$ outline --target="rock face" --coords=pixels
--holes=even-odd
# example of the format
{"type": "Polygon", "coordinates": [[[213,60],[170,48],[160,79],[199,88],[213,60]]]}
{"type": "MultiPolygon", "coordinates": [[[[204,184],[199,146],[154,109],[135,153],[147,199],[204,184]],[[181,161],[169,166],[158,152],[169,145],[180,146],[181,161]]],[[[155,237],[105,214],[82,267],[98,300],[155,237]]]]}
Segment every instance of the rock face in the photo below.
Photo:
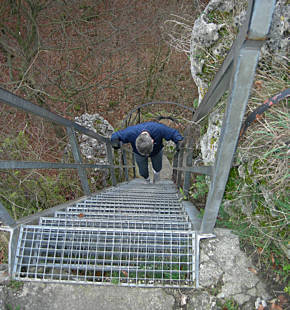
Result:
{"type": "MultiPolygon", "coordinates": [[[[83,156],[88,160],[92,160],[96,163],[103,163],[107,162],[106,157],[106,151],[105,144],[85,135],[80,135],[79,139],[80,141],[80,149],[83,156]]],[[[102,117],[98,114],[88,114],[87,113],[75,118],[76,123],[89,129],[101,135],[106,137],[110,137],[114,130],[112,126],[102,117]]]]}
{"type": "MultiPolygon", "coordinates": [[[[199,96],[199,104],[208,89],[211,81],[215,75],[215,71],[210,69],[215,66],[217,70],[222,61],[233,43],[239,26],[243,23],[246,11],[247,0],[211,0],[202,14],[195,22],[192,31],[190,43],[190,52],[191,70],[192,76],[198,88],[199,96]]],[[[288,51],[289,13],[289,5],[286,0],[278,0],[276,6],[268,39],[262,48],[259,66],[263,64],[263,58],[271,56],[274,61],[286,62],[288,51]]],[[[213,164],[217,147],[220,131],[221,122],[217,125],[216,119],[222,120],[222,115],[218,115],[218,112],[214,112],[209,116],[207,133],[201,139],[201,148],[203,160],[205,164],[213,164]]],[[[223,98],[223,103],[227,98],[223,98]]]]}
{"type": "MultiPolygon", "coordinates": [[[[210,81],[214,78],[215,71],[210,68],[217,66],[217,62],[222,63],[221,58],[225,57],[234,39],[234,34],[226,35],[230,24],[232,28],[237,28],[242,22],[245,15],[245,5],[246,1],[236,1],[228,0],[224,1],[218,0],[211,0],[201,15],[195,22],[192,30],[190,55],[192,76],[198,88],[199,94],[199,104],[209,88],[210,81]]],[[[202,157],[205,165],[213,165],[215,158],[215,154],[218,146],[218,142],[223,115],[219,112],[213,112],[209,116],[207,132],[203,136],[200,141],[202,157]]]]}
{"type": "MultiPolygon", "coordinates": [[[[223,40],[223,36],[220,32],[223,28],[228,27],[228,23],[237,26],[242,22],[245,12],[242,5],[247,1],[219,0],[211,0],[204,11],[199,18],[195,22],[192,31],[190,43],[190,52],[191,70],[192,76],[199,91],[199,101],[200,103],[207,90],[209,81],[204,71],[206,62],[215,62],[215,58],[220,56],[224,57],[231,46],[232,40],[223,40]],[[218,22],[221,20],[220,16],[224,16],[224,22],[218,22]],[[233,12],[234,7],[238,8],[233,12]]],[[[232,38],[233,34],[228,37],[232,38]]]]}
{"type": "MultiPolygon", "coordinates": [[[[86,135],[78,134],[78,138],[81,155],[85,162],[88,162],[96,164],[106,164],[108,163],[106,151],[106,145],[103,143],[86,135]]],[[[98,114],[90,114],[87,113],[75,118],[75,122],[84,127],[101,135],[109,138],[114,131],[114,130],[111,124],[101,116],[98,114]]],[[[103,187],[108,185],[109,172],[108,169],[92,169],[91,171],[90,180],[91,184],[103,187]]],[[[70,144],[68,144],[64,154],[63,161],[69,161],[70,148],[70,144]]]]}
{"type": "Polygon", "coordinates": [[[271,53],[275,60],[281,61],[283,62],[287,62],[287,57],[289,53],[289,31],[290,27],[289,24],[290,6],[289,1],[285,0],[277,0],[276,7],[273,16],[272,22],[269,35],[268,34],[268,39],[266,43],[262,48],[262,55],[265,55],[271,53]]]}
{"type": "Polygon", "coordinates": [[[214,297],[208,298],[207,307],[203,308],[196,308],[192,307],[192,309],[215,309],[215,301],[219,299],[229,300],[232,299],[241,306],[254,301],[255,298],[259,297],[265,300],[272,298],[265,286],[259,279],[256,274],[251,262],[246,256],[246,254],[240,250],[238,236],[232,234],[229,230],[223,229],[215,229],[216,238],[212,239],[208,239],[201,242],[200,271],[200,285],[205,288],[215,292],[214,297]]]}
{"type": "Polygon", "coordinates": [[[220,134],[222,121],[222,115],[219,113],[214,112],[209,115],[209,119],[207,132],[206,134],[202,136],[200,143],[201,150],[203,161],[205,165],[211,165],[215,160],[215,155],[217,150],[218,144],[218,138],[220,134]]]}

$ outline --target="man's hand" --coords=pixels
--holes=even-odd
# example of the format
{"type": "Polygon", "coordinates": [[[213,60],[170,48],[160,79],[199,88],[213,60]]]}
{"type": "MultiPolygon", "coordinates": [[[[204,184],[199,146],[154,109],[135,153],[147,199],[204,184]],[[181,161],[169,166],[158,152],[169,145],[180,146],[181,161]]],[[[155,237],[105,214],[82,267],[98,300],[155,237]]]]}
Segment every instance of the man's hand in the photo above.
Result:
{"type": "Polygon", "coordinates": [[[179,141],[176,143],[175,150],[177,152],[181,151],[180,150],[180,143],[179,141]]]}
{"type": "Polygon", "coordinates": [[[117,150],[118,149],[120,149],[120,143],[119,139],[113,139],[115,140],[111,140],[112,147],[117,150]]]}

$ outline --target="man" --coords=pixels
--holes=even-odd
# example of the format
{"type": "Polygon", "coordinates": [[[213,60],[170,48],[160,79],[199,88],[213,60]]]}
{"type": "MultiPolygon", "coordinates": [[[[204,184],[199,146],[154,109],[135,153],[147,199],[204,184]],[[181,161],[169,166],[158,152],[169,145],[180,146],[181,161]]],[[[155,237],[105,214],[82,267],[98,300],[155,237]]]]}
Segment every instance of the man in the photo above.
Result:
{"type": "Polygon", "coordinates": [[[154,176],[153,177],[153,184],[160,180],[160,172],[162,168],[162,151],[163,145],[162,141],[164,137],[167,141],[171,140],[175,142],[177,151],[179,151],[179,141],[183,140],[183,138],[178,131],[163,124],[155,122],[145,122],[134,126],[130,126],[123,130],[117,131],[111,135],[112,146],[116,149],[120,148],[120,140],[124,143],[131,143],[140,174],[144,178],[146,183],[150,183],[148,167],[148,157],[150,157],[152,163],[154,176]]]}

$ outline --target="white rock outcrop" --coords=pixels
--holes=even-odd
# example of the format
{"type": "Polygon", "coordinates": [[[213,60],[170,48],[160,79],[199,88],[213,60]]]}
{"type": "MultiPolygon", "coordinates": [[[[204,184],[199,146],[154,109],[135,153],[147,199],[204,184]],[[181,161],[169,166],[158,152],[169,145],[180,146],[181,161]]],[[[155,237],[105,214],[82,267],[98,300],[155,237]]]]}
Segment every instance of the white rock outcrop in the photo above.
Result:
{"type": "MultiPolygon", "coordinates": [[[[92,160],[96,163],[102,163],[107,162],[106,157],[106,149],[105,144],[100,142],[97,140],[86,135],[79,135],[80,145],[80,149],[83,156],[88,160],[92,160]]],[[[76,123],[89,129],[101,135],[109,138],[114,131],[114,129],[110,123],[97,113],[95,114],[90,114],[87,113],[75,118],[76,123]]]]}
{"type": "MultiPolygon", "coordinates": [[[[210,83],[214,76],[214,72],[207,73],[204,67],[210,66],[214,59],[223,58],[226,56],[234,39],[234,33],[231,34],[232,40],[228,40],[228,38],[220,34],[222,28],[229,29],[237,28],[244,22],[247,0],[211,0],[203,12],[194,24],[190,41],[190,51],[191,73],[195,83],[197,85],[199,94],[199,105],[208,90],[210,83]],[[226,20],[222,20],[214,16],[224,16],[226,20]]],[[[286,0],[278,0],[276,5],[268,38],[262,48],[259,66],[263,66],[263,58],[270,55],[274,61],[287,62],[287,56],[289,52],[289,40],[288,36],[289,30],[289,5],[286,0]]],[[[200,143],[202,158],[205,164],[209,165],[214,163],[220,132],[221,121],[223,117],[218,111],[214,111],[212,115],[210,114],[208,120],[207,132],[201,138],[200,143]]],[[[213,62],[212,66],[217,66],[213,62]]]]}

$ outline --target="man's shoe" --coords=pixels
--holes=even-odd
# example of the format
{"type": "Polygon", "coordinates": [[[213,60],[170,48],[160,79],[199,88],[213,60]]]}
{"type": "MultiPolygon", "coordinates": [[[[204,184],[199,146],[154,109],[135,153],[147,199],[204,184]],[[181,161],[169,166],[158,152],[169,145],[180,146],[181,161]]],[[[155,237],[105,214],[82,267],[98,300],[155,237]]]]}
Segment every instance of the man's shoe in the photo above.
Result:
{"type": "Polygon", "coordinates": [[[153,182],[154,184],[160,181],[160,172],[157,172],[153,171],[153,182]]]}
{"type": "Polygon", "coordinates": [[[150,184],[150,180],[149,176],[146,180],[145,178],[145,184],[150,184]]]}

